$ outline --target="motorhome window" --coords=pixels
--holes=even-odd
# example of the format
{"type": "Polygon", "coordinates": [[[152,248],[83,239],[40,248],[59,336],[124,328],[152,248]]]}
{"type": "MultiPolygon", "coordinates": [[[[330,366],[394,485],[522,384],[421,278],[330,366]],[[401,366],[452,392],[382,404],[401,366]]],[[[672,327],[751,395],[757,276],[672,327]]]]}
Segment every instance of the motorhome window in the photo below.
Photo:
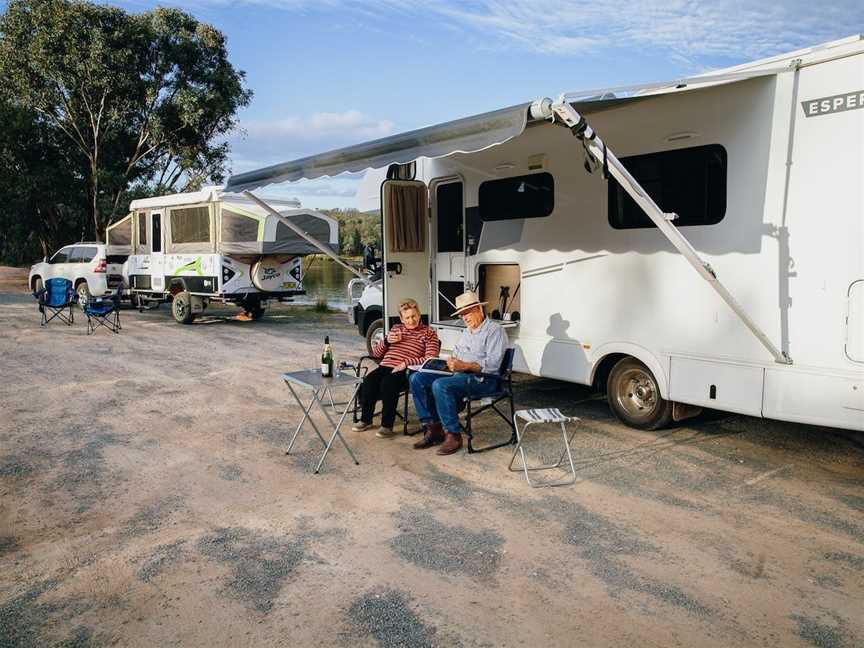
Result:
{"type": "Polygon", "coordinates": [[[210,227],[209,208],[205,206],[170,210],[171,224],[170,237],[172,243],[197,243],[210,241],[210,227]]]}
{"type": "Polygon", "coordinates": [[[152,238],[152,252],[156,253],[161,252],[162,245],[161,226],[161,214],[157,213],[151,214],[152,230],[153,235],[152,238]]]}
{"type": "Polygon", "coordinates": [[[258,240],[258,227],[259,223],[256,219],[233,212],[223,208],[221,220],[221,240],[224,242],[254,242],[258,240]]]}
{"type": "Polygon", "coordinates": [[[543,173],[492,180],[481,183],[479,187],[479,206],[482,222],[545,217],[550,215],[554,208],[554,182],[552,174],[543,173]]]}
{"type": "Polygon", "coordinates": [[[408,184],[400,184],[396,182],[386,182],[385,187],[385,193],[388,234],[390,252],[421,252],[425,250],[424,217],[426,209],[426,194],[424,185],[414,183],[408,184]]]}
{"type": "Polygon", "coordinates": [[[138,244],[142,246],[146,246],[147,242],[146,214],[140,213],[136,216],[138,224],[138,244]]]}
{"type": "Polygon", "coordinates": [[[127,217],[114,226],[108,229],[108,244],[114,246],[127,246],[131,245],[132,239],[132,221],[131,217],[127,217]]]}
{"type": "Polygon", "coordinates": [[[456,182],[439,185],[436,190],[437,242],[437,252],[460,252],[464,250],[463,188],[462,183],[456,182]]]}
{"type": "MultiPolygon", "coordinates": [[[[724,217],[726,208],[727,172],[727,153],[723,146],[717,144],[622,158],[621,162],[664,212],[675,212],[679,217],[673,222],[677,227],[718,224],[724,217]]],[[[608,185],[608,217],[610,225],[616,229],[648,228],[656,226],[639,206],[629,197],[614,179],[610,178],[608,185]]]]}

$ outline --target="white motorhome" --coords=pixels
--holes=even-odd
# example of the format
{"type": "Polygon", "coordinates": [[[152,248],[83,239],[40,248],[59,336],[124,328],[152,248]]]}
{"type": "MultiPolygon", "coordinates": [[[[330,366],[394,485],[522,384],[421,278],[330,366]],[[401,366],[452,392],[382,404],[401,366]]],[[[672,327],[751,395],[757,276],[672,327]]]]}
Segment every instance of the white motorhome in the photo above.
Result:
{"type": "Polygon", "coordinates": [[[134,299],[141,306],[171,301],[174,319],[188,325],[213,300],[239,305],[255,319],[262,317],[269,300],[290,300],[294,295],[303,294],[301,260],[304,255],[338,248],[338,225],[335,220],[314,210],[301,209],[297,200],[270,200],[266,207],[249,198],[225,193],[218,187],[209,187],[200,191],[131,201],[129,215],[107,227],[106,238],[110,258],[125,258],[124,279],[134,299]]]}
{"type": "Polygon", "coordinates": [[[388,169],[387,179],[373,188],[383,215],[385,327],[396,320],[399,297],[415,297],[448,348],[463,326],[450,317],[453,299],[467,287],[477,289],[504,323],[516,351],[515,370],[606,389],[612,411],[631,426],[654,429],[707,407],[768,418],[864,430],[864,41],[858,36],[676,82],[566,94],[395,136],[235,176],[227,184],[231,191],[249,191],[273,183],[367,169],[388,169]]]}

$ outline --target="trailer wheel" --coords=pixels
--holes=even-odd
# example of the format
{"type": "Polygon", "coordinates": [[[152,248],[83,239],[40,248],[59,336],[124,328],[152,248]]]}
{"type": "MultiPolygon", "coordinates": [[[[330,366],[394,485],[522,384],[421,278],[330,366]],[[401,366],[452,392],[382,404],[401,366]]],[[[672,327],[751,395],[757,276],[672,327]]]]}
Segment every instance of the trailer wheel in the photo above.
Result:
{"type": "Polygon", "coordinates": [[[262,305],[261,300],[257,298],[249,298],[242,302],[241,306],[250,316],[254,321],[260,320],[263,316],[266,310],[262,305]]]}
{"type": "Polygon", "coordinates": [[[617,362],[612,369],[607,380],[607,396],[610,407],[615,415],[628,426],[645,430],[655,430],[668,425],[672,418],[672,402],[661,397],[658,383],[650,369],[636,358],[626,357],[617,362]]]}
{"type": "Polygon", "coordinates": [[[383,319],[377,319],[371,323],[366,332],[366,340],[368,355],[373,355],[373,349],[380,341],[384,339],[384,330],[383,319]]]}
{"type": "Polygon", "coordinates": [[[172,315],[177,322],[183,324],[191,324],[194,318],[191,305],[191,294],[187,291],[181,291],[174,295],[172,303],[172,315]]]}

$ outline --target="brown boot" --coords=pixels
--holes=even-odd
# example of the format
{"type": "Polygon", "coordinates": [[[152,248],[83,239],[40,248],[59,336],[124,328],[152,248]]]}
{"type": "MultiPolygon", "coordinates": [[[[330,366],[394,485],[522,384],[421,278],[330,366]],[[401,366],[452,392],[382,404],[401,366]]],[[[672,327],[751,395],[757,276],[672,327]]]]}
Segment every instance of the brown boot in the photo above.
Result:
{"type": "Polygon", "coordinates": [[[436,422],[425,426],[423,439],[413,444],[413,449],[425,449],[441,443],[444,439],[444,432],[440,422],[436,422]]]}
{"type": "Polygon", "coordinates": [[[446,432],[444,441],[440,448],[437,450],[436,454],[441,455],[449,455],[454,453],[461,449],[463,444],[461,435],[454,434],[449,432],[446,432]]]}

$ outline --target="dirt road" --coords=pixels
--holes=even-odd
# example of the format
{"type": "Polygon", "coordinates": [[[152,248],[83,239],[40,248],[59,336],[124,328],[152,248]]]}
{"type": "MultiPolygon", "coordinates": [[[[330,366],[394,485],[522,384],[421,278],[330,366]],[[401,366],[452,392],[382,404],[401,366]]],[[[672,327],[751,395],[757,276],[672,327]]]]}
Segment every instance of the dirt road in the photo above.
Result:
{"type": "MultiPolygon", "coordinates": [[[[578,386],[526,378],[518,384],[518,407],[555,405],[585,420],[573,443],[580,470],[575,486],[532,491],[519,474],[506,471],[509,450],[444,458],[409,448],[414,438],[377,439],[369,433],[345,432],[361,463],[356,467],[337,445],[319,476],[310,473],[321,446],[311,433],[300,438],[297,456],[285,456],[286,437],[299,415],[278,375],[317,364],[323,336],[329,333],[338,359],[360,356],[364,343],[339,315],[320,315],[283,307],[254,324],[213,316],[186,328],[173,323],[167,310],[123,313],[123,333],[86,336],[84,323],[40,329],[36,310],[27,296],[0,295],[0,646],[376,646],[861,646],[864,633],[864,435],[716,413],[704,414],[683,427],[657,432],[636,432],[613,421],[605,404],[578,386]]],[[[495,419],[483,418],[478,435],[501,434],[495,419]]]]}

